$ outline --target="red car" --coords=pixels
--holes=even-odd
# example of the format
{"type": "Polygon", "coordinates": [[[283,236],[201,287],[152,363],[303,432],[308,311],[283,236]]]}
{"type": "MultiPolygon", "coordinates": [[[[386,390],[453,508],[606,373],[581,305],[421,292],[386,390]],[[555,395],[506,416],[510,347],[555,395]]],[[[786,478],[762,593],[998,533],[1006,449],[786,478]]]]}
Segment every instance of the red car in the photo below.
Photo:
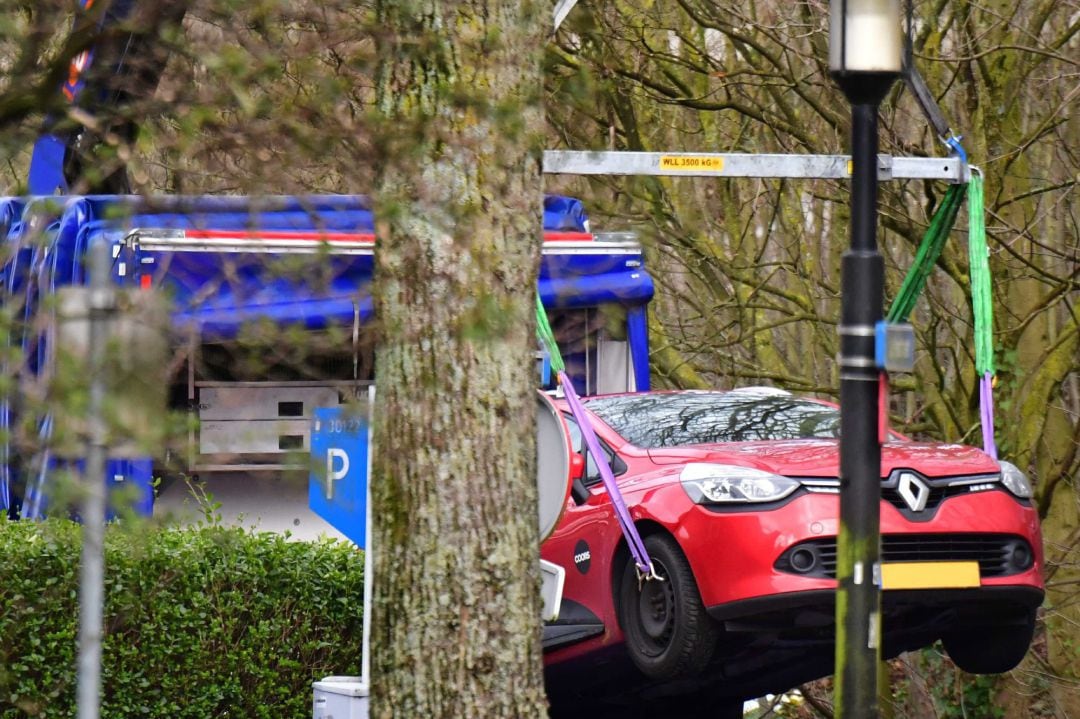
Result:
{"type": "MultiPolygon", "coordinates": [[[[544,642],[548,684],[554,714],[574,714],[573,708],[606,702],[625,716],[634,710],[683,716],[706,710],[711,717],[741,717],[742,698],[774,692],[832,673],[839,499],[839,412],[835,406],[766,387],[722,392],[658,392],[592,397],[583,400],[658,574],[667,581],[640,583],[605,489],[591,456],[554,534],[542,545],[542,556],[567,570],[559,620],[545,625],[544,642]]],[[[975,674],[1011,670],[1026,654],[1043,594],[1041,537],[1030,485],[1019,469],[966,445],[914,442],[895,434],[882,448],[880,524],[882,541],[884,656],[891,656],[941,640],[957,666],[975,674]]],[[[584,452],[579,430],[563,404],[574,448],[584,452]]]]}

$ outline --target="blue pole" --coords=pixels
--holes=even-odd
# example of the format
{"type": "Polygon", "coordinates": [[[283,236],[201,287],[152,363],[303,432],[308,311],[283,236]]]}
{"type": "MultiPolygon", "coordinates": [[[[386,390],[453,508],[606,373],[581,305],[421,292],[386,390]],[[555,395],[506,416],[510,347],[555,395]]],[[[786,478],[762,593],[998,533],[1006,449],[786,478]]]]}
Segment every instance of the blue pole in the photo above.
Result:
{"type": "Polygon", "coordinates": [[[627,334],[636,391],[649,391],[650,385],[648,342],[647,309],[645,304],[631,306],[627,312],[627,334]]]}

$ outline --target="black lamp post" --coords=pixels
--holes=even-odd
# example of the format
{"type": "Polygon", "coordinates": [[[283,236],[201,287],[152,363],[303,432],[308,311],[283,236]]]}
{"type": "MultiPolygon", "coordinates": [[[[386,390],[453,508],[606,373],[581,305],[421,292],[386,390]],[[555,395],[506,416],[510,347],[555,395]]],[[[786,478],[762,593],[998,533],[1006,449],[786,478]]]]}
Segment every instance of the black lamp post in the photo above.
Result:
{"type": "Polygon", "coordinates": [[[879,508],[881,454],[878,401],[881,372],[875,362],[875,331],[882,318],[883,262],[876,244],[877,187],[877,107],[902,70],[901,0],[831,0],[830,33],[830,72],[852,105],[851,246],[843,258],[839,364],[841,420],[840,457],[840,525],[838,547],[837,637],[835,679],[836,716],[845,719],[873,719],[877,717],[877,669],[880,658],[881,621],[879,508]]]}

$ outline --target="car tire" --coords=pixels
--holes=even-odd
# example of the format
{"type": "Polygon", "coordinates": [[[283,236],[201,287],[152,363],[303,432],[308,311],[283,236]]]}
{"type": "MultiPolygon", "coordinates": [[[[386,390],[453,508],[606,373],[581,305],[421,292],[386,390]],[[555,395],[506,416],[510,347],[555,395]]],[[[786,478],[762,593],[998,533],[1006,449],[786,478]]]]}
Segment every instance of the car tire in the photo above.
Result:
{"type": "Polygon", "coordinates": [[[647,581],[639,584],[633,559],[626,563],[619,590],[619,615],[628,651],[633,662],[647,676],[658,681],[693,675],[703,670],[711,658],[718,638],[717,626],[704,609],[693,573],[686,558],[673,538],[663,534],[653,534],[644,538],[644,544],[657,574],[664,581],[647,581]]]}
{"type": "Polygon", "coordinates": [[[971,674],[1000,674],[1010,671],[1020,664],[1029,649],[1035,630],[1035,611],[1031,610],[1015,623],[952,632],[943,636],[942,641],[948,655],[961,670],[971,674]]]}

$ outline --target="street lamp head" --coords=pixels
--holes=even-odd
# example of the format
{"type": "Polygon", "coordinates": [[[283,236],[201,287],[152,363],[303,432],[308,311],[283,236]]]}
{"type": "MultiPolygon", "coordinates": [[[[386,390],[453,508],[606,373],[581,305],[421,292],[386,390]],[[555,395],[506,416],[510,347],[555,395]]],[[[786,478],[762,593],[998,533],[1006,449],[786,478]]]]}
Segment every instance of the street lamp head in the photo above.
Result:
{"type": "Polygon", "coordinates": [[[903,42],[900,0],[831,0],[830,15],[830,72],[851,103],[878,103],[900,74],[902,67],[903,42]]]}

